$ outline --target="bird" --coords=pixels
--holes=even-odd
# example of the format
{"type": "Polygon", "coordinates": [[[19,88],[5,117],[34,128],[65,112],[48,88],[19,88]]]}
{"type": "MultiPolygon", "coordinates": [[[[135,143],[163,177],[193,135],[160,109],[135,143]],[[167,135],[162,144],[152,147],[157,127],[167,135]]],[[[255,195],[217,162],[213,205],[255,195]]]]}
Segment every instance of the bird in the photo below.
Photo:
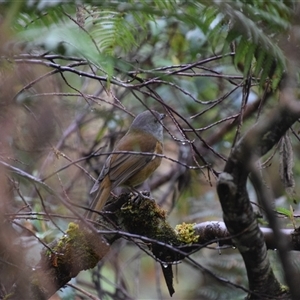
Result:
{"type": "Polygon", "coordinates": [[[96,221],[98,216],[96,212],[100,212],[105,205],[110,196],[112,190],[118,186],[125,186],[132,189],[141,184],[158,168],[161,163],[163,151],[163,126],[162,121],[166,115],[153,110],[146,110],[136,116],[126,134],[122,137],[106,160],[101,172],[90,192],[95,195],[87,212],[87,218],[96,221]],[[129,152],[140,152],[138,153],[131,153],[129,152]],[[154,155],[149,155],[150,152],[154,155]]]}

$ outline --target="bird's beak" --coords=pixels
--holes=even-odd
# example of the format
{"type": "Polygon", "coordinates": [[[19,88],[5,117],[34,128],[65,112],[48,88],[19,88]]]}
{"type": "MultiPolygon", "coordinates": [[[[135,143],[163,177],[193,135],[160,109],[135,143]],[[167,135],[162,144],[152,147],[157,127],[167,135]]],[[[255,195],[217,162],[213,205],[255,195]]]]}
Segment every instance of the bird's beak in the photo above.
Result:
{"type": "Polygon", "coordinates": [[[162,113],[161,115],[160,113],[160,120],[163,120],[166,116],[166,115],[162,113]]]}

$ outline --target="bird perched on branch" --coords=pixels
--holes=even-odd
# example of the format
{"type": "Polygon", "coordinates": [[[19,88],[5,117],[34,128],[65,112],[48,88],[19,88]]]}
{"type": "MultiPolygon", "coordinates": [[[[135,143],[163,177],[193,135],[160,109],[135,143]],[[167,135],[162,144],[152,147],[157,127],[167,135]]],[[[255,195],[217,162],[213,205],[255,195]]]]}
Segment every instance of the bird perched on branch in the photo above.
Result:
{"type": "Polygon", "coordinates": [[[109,198],[112,190],[118,186],[126,186],[132,188],[141,184],[157,169],[161,162],[161,157],[156,155],[163,154],[163,131],[162,120],[165,115],[152,110],[148,110],[137,115],[133,121],[129,129],[122,139],[116,145],[112,153],[107,159],[100,174],[93,187],[90,193],[95,195],[91,203],[90,208],[86,217],[95,221],[98,214],[93,211],[101,211],[109,198]]]}

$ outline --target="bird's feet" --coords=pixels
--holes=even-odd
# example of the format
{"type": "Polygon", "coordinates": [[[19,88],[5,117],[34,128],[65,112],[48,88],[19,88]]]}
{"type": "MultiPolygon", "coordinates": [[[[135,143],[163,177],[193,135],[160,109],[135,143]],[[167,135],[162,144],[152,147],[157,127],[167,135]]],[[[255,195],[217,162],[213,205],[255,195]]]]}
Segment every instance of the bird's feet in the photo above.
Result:
{"type": "Polygon", "coordinates": [[[148,191],[139,191],[134,188],[131,188],[131,192],[132,192],[134,198],[132,199],[135,201],[141,201],[145,199],[152,201],[154,201],[154,199],[150,196],[150,192],[148,191]]]}

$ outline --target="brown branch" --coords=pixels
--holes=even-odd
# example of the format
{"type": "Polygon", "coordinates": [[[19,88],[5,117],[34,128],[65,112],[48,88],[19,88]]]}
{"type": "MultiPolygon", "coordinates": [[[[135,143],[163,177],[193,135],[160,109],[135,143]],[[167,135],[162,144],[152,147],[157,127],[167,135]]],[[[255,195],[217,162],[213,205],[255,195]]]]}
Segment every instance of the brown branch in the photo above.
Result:
{"type": "Polygon", "coordinates": [[[72,278],[77,276],[80,271],[92,268],[102,259],[109,250],[108,244],[99,236],[95,237],[95,232],[91,231],[85,227],[80,227],[74,223],[70,223],[69,227],[64,236],[60,240],[56,241],[50,245],[52,252],[50,252],[46,249],[42,253],[40,262],[30,277],[31,293],[30,299],[47,299],[57,291],[69,282],[72,278]]]}
{"type": "MultiPolygon", "coordinates": [[[[270,263],[267,257],[267,249],[265,245],[263,236],[259,228],[249,200],[246,184],[253,161],[267,153],[280,139],[288,129],[300,117],[300,106],[294,101],[283,99],[283,101],[272,113],[269,117],[262,119],[243,136],[233,149],[225,167],[224,172],[220,175],[217,189],[220,201],[222,206],[225,223],[231,235],[235,236],[233,240],[243,257],[247,270],[250,290],[271,296],[275,296],[281,293],[281,286],[274,276],[270,263]]],[[[296,299],[300,298],[300,289],[292,282],[295,275],[286,279],[291,289],[292,295],[297,295],[296,299]]],[[[282,245],[277,242],[276,247],[279,251],[287,252],[282,245]]]]}
{"type": "MultiPolygon", "coordinates": [[[[218,221],[208,221],[206,222],[199,223],[194,226],[195,234],[200,236],[199,237],[198,243],[202,245],[205,244],[210,244],[214,242],[217,242],[219,246],[235,246],[234,242],[234,238],[229,232],[224,222],[218,221]]],[[[300,251],[300,237],[299,230],[289,229],[281,229],[281,233],[285,240],[290,246],[290,250],[300,251]]],[[[267,247],[267,249],[277,250],[277,246],[278,242],[276,236],[271,228],[263,227],[259,227],[262,233],[267,247]]],[[[244,234],[240,233],[237,235],[244,234]]]]}

